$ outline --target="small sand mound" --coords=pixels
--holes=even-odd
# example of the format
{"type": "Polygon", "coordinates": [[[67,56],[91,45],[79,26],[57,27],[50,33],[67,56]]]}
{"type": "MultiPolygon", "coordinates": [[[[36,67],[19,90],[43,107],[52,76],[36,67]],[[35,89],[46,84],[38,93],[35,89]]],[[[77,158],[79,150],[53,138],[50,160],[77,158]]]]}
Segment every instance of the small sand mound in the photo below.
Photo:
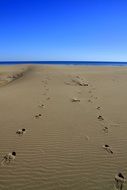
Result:
{"type": "Polygon", "coordinates": [[[78,77],[77,77],[73,79],[72,78],[72,82],[76,85],[83,86],[88,86],[88,82],[87,82],[82,79],[78,77]]]}
{"type": "Polygon", "coordinates": [[[85,139],[89,141],[90,139],[91,138],[87,135],[86,134],[85,139]]]}
{"type": "Polygon", "coordinates": [[[73,78],[72,77],[71,81],[68,81],[64,83],[67,85],[73,85],[84,86],[88,86],[88,82],[84,79],[79,77],[80,76],[77,76],[73,78]]]}
{"type": "Polygon", "coordinates": [[[71,101],[74,102],[80,102],[80,99],[76,98],[72,98],[71,101]]]}
{"type": "Polygon", "coordinates": [[[92,100],[89,99],[88,102],[92,103],[92,100]]]}

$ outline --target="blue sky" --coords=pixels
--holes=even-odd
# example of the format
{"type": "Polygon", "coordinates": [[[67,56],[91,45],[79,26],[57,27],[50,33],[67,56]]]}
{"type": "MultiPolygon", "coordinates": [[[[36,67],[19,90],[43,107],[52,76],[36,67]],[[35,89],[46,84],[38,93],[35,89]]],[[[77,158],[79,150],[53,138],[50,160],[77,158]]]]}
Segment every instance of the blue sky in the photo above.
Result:
{"type": "Polygon", "coordinates": [[[51,0],[0,0],[0,61],[19,60],[77,60],[81,61],[85,60],[106,61],[127,61],[127,0],[51,0]]]}

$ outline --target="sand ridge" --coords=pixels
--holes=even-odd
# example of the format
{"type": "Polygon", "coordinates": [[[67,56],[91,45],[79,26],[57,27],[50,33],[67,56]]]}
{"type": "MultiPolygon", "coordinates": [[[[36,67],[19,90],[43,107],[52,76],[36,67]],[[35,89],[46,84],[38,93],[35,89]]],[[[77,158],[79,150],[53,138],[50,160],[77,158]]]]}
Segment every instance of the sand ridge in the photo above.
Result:
{"type": "Polygon", "coordinates": [[[8,68],[4,69],[6,68],[1,66],[0,75],[0,86],[3,86],[9,84],[9,83],[14,81],[15,80],[19,79],[28,73],[32,68],[32,66],[25,65],[24,67],[20,65],[18,66],[12,66],[12,68],[8,66],[9,67],[5,66],[8,68]]]}

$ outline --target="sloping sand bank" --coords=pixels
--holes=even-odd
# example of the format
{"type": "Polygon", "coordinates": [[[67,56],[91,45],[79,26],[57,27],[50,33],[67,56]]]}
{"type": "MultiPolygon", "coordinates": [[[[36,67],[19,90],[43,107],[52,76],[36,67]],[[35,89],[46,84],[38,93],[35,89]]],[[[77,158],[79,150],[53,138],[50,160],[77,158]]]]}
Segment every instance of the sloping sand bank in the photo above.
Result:
{"type": "Polygon", "coordinates": [[[6,85],[11,82],[17,79],[22,78],[25,74],[31,70],[31,66],[26,66],[28,65],[22,66],[23,65],[19,65],[17,66],[0,66],[0,86],[2,86],[6,85]]]}
{"type": "MultiPolygon", "coordinates": [[[[17,153],[16,160],[8,165],[1,166],[0,171],[0,189],[19,190],[81,190],[107,190],[114,189],[114,177],[116,173],[121,172],[127,177],[127,99],[127,67],[94,67],[62,66],[46,66],[42,65],[24,66],[18,66],[0,67],[0,79],[1,83],[0,94],[0,150],[1,160],[6,153],[14,151],[17,153]],[[114,154],[110,154],[101,147],[106,144],[109,144],[114,154]],[[26,128],[27,132],[22,136],[16,135],[16,130],[26,128]]],[[[123,189],[127,189],[126,183],[123,189]]]]}

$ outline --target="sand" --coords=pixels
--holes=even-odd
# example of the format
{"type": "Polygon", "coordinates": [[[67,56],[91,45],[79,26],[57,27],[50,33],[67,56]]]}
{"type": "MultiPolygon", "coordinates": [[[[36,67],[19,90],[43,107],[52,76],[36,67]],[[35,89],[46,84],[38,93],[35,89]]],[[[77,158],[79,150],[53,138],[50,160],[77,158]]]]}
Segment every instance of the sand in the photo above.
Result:
{"type": "MultiPolygon", "coordinates": [[[[127,103],[127,67],[101,67],[71,66],[21,65],[15,66],[1,66],[0,70],[0,156],[1,160],[6,153],[16,151],[17,155],[15,160],[8,165],[0,165],[0,190],[51,190],[110,190],[114,189],[114,177],[117,172],[122,172],[125,177],[127,176],[127,103]],[[101,147],[106,144],[109,144],[114,154],[110,154],[101,147]],[[21,136],[17,135],[16,130],[26,128],[27,132],[21,136]],[[106,126],[109,130],[104,130],[106,126]],[[98,118],[100,115],[103,119],[98,118]]],[[[127,189],[126,183],[123,190],[127,189]]]]}

